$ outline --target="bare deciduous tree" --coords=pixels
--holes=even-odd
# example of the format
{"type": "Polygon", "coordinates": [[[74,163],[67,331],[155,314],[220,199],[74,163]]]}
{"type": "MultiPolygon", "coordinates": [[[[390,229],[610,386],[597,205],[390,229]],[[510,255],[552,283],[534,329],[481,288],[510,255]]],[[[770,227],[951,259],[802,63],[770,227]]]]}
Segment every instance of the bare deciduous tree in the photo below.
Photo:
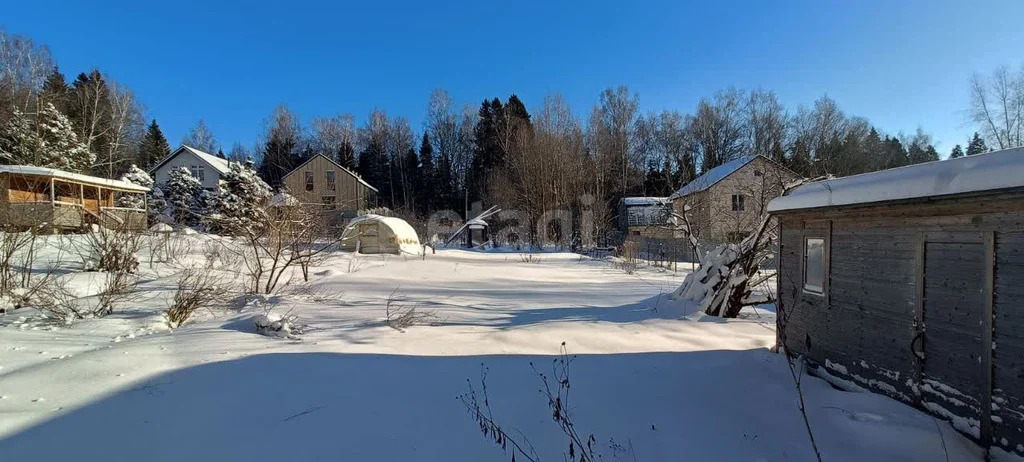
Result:
{"type": "Polygon", "coordinates": [[[990,146],[996,146],[1000,149],[1007,149],[1024,145],[1024,69],[1014,73],[1006,66],[996,69],[989,78],[975,73],[970,82],[970,107],[968,113],[971,120],[978,125],[990,146]]]}

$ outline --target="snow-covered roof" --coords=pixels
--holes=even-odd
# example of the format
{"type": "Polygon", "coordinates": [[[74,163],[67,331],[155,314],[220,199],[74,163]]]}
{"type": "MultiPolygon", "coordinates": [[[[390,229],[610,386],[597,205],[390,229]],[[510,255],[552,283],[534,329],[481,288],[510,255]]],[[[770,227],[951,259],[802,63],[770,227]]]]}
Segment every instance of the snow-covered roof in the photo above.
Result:
{"type": "Polygon", "coordinates": [[[757,158],[759,156],[743,156],[713,168],[685,185],[668,198],[672,200],[698,192],[706,190],[757,158]]]}
{"type": "Polygon", "coordinates": [[[669,199],[666,197],[626,197],[622,199],[625,206],[644,206],[661,205],[666,203],[669,199]]]}
{"type": "Polygon", "coordinates": [[[7,173],[36,176],[48,176],[93,185],[104,186],[112,188],[142,192],[147,192],[151,189],[145,187],[124,181],[108,179],[104,178],[69,172],[51,168],[23,165],[2,165],[0,168],[0,173],[7,173]]]}
{"type": "Polygon", "coordinates": [[[421,252],[418,234],[410,224],[401,218],[384,216],[372,214],[368,214],[354,217],[347,226],[342,235],[343,239],[349,236],[356,229],[356,225],[362,223],[369,221],[375,221],[384,224],[395,234],[397,242],[401,251],[407,253],[417,253],[421,252]]]}
{"type": "Polygon", "coordinates": [[[793,190],[787,195],[776,198],[769,203],[768,211],[773,212],[834,206],[842,206],[921,198],[939,197],[965,193],[1024,187],[1024,148],[1015,148],[1000,151],[926,163],[805,184],[793,190]]]}
{"type": "Polygon", "coordinates": [[[150,171],[151,174],[182,152],[189,152],[205,162],[221,174],[229,173],[230,169],[230,164],[228,160],[216,156],[186,145],[182,145],[156,164],[150,171]]]}
{"type": "Polygon", "coordinates": [[[467,226],[472,227],[487,227],[488,223],[485,221],[481,219],[477,218],[469,220],[466,224],[467,226]]]}
{"type": "Polygon", "coordinates": [[[286,177],[298,171],[307,164],[318,157],[323,157],[333,164],[336,167],[347,173],[356,179],[359,183],[376,192],[380,192],[374,187],[361,178],[358,174],[337,163],[335,160],[322,154],[318,154],[313,156],[285,175],[286,177]]]}
{"type": "Polygon", "coordinates": [[[186,145],[182,145],[182,148],[192,153],[212,166],[222,174],[230,172],[230,165],[228,161],[215,155],[204,152],[186,145]]]}

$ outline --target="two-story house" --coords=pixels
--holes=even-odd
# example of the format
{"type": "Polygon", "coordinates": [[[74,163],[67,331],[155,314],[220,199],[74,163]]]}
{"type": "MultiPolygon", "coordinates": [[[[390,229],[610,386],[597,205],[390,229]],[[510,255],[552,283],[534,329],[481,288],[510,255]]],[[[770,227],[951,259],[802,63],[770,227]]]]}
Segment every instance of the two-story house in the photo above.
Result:
{"type": "Polygon", "coordinates": [[[203,188],[209,191],[216,191],[221,176],[230,170],[229,161],[183,144],[150,169],[150,174],[156,185],[163,185],[168,182],[170,172],[183,166],[190,171],[193,177],[199,180],[203,188]]]}
{"type": "Polygon", "coordinates": [[[703,242],[710,243],[737,242],[751,233],[758,226],[770,200],[782,194],[785,185],[795,180],[797,175],[778,163],[762,155],[741,157],[706,171],[669,197],[677,214],[681,214],[686,211],[694,235],[703,242]]]}
{"type": "Polygon", "coordinates": [[[324,155],[316,155],[311,158],[284,176],[281,182],[301,204],[320,204],[325,211],[335,211],[346,217],[354,216],[356,211],[368,209],[376,205],[378,191],[353,172],[324,155]]]}

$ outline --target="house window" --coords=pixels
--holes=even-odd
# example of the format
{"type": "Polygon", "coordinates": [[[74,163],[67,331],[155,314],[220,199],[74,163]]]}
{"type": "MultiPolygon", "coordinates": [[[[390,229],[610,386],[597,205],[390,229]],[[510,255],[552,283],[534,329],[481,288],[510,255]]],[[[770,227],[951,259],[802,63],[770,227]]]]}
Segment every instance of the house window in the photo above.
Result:
{"type": "Polygon", "coordinates": [[[202,182],[205,180],[205,176],[204,167],[200,165],[191,165],[190,168],[190,172],[192,176],[202,182]]]}
{"type": "Polygon", "coordinates": [[[825,269],[825,251],[824,238],[805,238],[803,286],[804,292],[820,295],[824,293],[825,269]]]}
{"type": "Polygon", "coordinates": [[[754,176],[757,177],[759,177],[763,176],[763,172],[760,170],[755,170],[754,172],[754,176]]]}
{"type": "Polygon", "coordinates": [[[335,196],[322,196],[323,210],[335,210],[335,196]]]}
{"type": "Polygon", "coordinates": [[[326,186],[327,190],[335,191],[335,171],[326,171],[325,174],[326,186]]]}
{"type": "Polygon", "coordinates": [[[308,172],[304,172],[305,182],[305,191],[313,191],[314,187],[314,176],[313,172],[306,171],[308,172]]]}
{"type": "Polygon", "coordinates": [[[744,195],[734,194],[732,197],[732,211],[744,211],[744,195]]]}

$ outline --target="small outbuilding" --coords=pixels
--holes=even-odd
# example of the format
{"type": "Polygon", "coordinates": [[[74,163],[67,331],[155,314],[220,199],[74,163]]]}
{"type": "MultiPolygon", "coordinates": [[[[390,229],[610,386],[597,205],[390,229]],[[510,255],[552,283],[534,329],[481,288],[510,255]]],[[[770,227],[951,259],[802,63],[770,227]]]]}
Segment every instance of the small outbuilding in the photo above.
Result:
{"type": "Polygon", "coordinates": [[[904,401],[952,422],[953,426],[988,447],[995,447],[1024,456],[1024,210],[1024,147],[806,184],[772,201],[767,209],[779,219],[781,243],[778,282],[778,332],[780,344],[807,359],[819,375],[841,387],[866,389],[904,401]]]}
{"type": "Polygon", "coordinates": [[[489,226],[487,222],[481,219],[474,219],[466,222],[466,248],[474,248],[485,244],[489,241],[488,230],[489,226]]]}
{"type": "Polygon", "coordinates": [[[398,254],[405,253],[420,254],[422,250],[417,233],[408,222],[399,218],[369,214],[359,216],[351,220],[342,233],[341,242],[341,250],[352,251],[365,254],[379,254],[383,253],[398,254]]]}
{"type": "Polygon", "coordinates": [[[146,229],[147,224],[146,195],[148,188],[123,181],[107,179],[49,168],[25,165],[0,165],[0,225],[18,228],[26,228],[45,225],[52,231],[63,231],[84,229],[91,225],[99,225],[107,228],[137,231],[146,229]],[[117,205],[122,203],[141,204],[141,207],[126,207],[117,205]]]}

